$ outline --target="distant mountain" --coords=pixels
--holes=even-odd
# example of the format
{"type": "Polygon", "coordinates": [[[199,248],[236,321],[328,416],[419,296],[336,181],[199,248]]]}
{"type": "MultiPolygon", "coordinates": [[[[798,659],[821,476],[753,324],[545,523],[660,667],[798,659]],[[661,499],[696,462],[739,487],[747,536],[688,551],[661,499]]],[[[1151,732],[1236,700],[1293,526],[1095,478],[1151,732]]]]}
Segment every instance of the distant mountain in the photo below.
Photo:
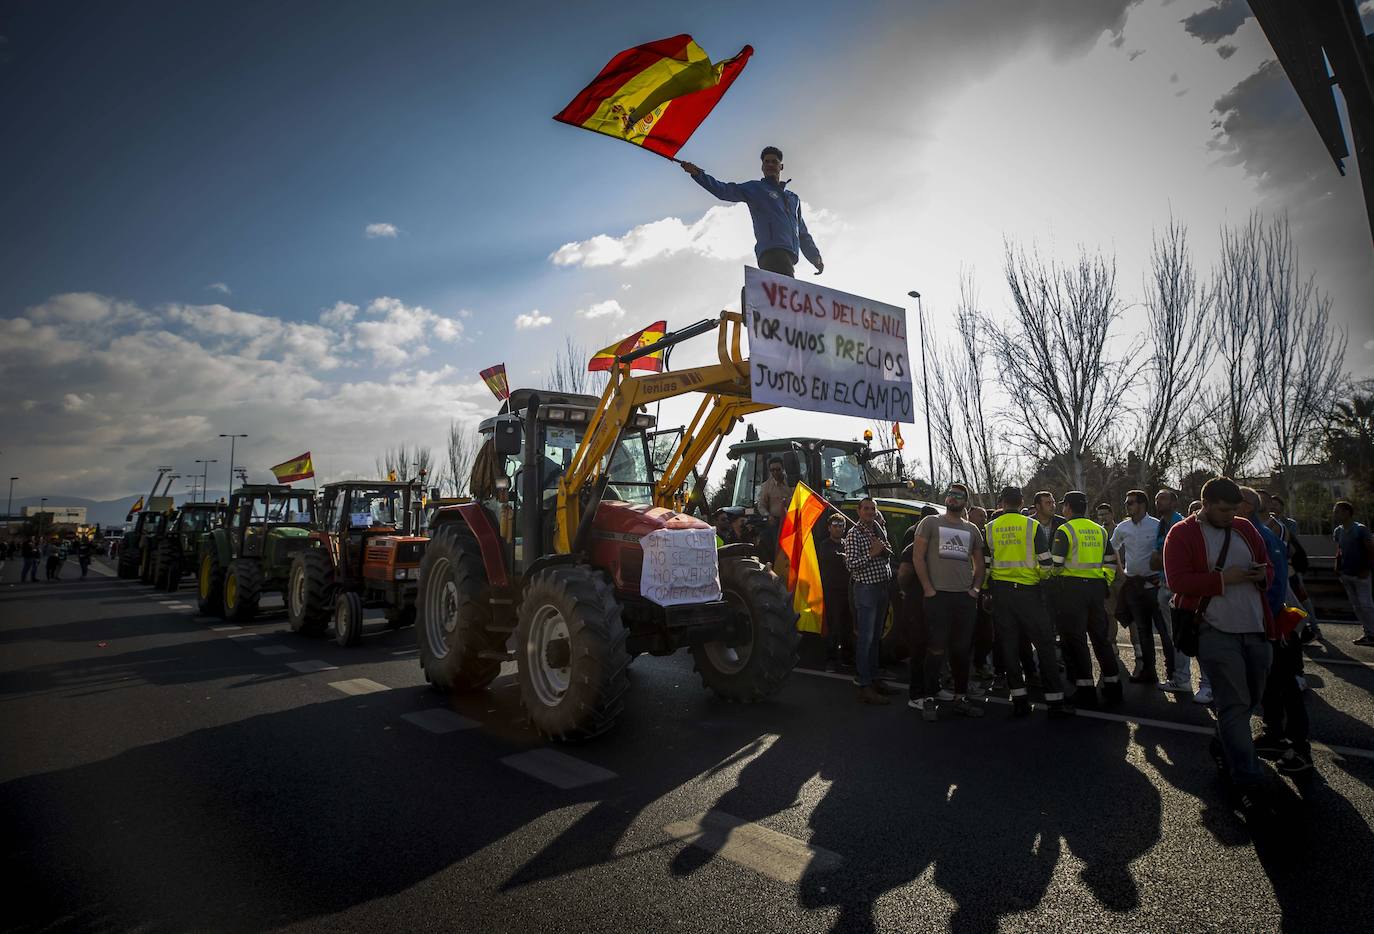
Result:
{"type": "MultiPolygon", "coordinates": [[[[94,500],[80,497],[66,496],[47,497],[48,505],[57,506],[84,506],[87,510],[87,519],[89,523],[110,527],[121,527],[125,525],[125,518],[131,508],[143,493],[111,500],[94,500]]],[[[41,506],[40,497],[16,497],[14,501],[14,513],[18,514],[24,506],[41,506]]],[[[208,496],[212,501],[228,497],[223,490],[210,490],[208,496]]],[[[173,494],[174,502],[179,505],[189,499],[187,495],[173,494]]]]}

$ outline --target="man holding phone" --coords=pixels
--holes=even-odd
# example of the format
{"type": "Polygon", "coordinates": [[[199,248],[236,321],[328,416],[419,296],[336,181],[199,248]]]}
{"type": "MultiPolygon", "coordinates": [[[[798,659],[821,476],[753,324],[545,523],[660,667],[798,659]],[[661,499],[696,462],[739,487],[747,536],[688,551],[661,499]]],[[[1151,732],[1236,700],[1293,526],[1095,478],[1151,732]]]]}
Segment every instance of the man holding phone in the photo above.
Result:
{"type": "Polygon", "coordinates": [[[1236,515],[1243,498],[1240,487],[1230,478],[1216,477],[1202,487],[1202,509],[1171,527],[1164,544],[1163,563],[1168,586],[1174,593],[1174,608],[1193,611],[1199,616],[1198,661],[1211,683],[1217,716],[1217,737],[1212,742],[1226,773],[1233,782],[1239,804],[1248,815],[1257,816],[1268,810],[1261,793],[1264,775],[1258,761],[1250,727],[1250,713],[1261,701],[1272,658],[1270,639],[1274,631],[1271,607],[1263,597],[1275,574],[1265,544],[1254,525],[1236,515]]]}

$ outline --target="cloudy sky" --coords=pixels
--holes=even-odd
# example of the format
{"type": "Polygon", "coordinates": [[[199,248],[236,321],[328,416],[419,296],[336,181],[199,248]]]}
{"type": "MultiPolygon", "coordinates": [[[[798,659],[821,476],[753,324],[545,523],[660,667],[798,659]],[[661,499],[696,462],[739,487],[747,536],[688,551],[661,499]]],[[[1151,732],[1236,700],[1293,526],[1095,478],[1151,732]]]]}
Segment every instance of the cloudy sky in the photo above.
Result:
{"type": "MultiPolygon", "coordinates": [[[[936,336],[947,334],[961,273],[970,272],[989,311],[1006,307],[999,265],[1005,237],[1063,258],[1083,246],[1115,254],[1126,304],[1122,336],[1141,325],[1140,280],[1152,233],[1174,217],[1189,225],[1201,267],[1211,264],[1220,228],[1259,212],[1288,212],[1302,256],[1350,332],[1350,368],[1374,373],[1374,256],[1353,160],[1339,177],[1243,2],[1200,0],[953,0],[949,2],[556,4],[490,3],[7,4],[0,11],[0,371],[0,464],[19,480],[15,495],[114,497],[146,488],[155,465],[228,457],[219,433],[247,433],[238,457],[260,481],[269,465],[310,448],[322,478],[368,471],[381,447],[403,441],[440,446],[449,421],[478,419],[495,408],[476,371],[504,359],[515,385],[539,385],[568,335],[592,350],[660,317],[681,326],[735,303],[752,244],[744,208],[716,203],[669,161],[549,120],[618,49],[686,31],[717,58],[755,47],[749,67],[681,154],[722,179],[755,178],[759,148],[778,144],[826,261],[825,284],[899,305],[918,288],[936,336]]],[[[764,435],[793,434],[801,416],[778,411],[760,420],[764,435]]],[[[853,437],[864,425],[835,417],[823,430],[853,437]]]]}

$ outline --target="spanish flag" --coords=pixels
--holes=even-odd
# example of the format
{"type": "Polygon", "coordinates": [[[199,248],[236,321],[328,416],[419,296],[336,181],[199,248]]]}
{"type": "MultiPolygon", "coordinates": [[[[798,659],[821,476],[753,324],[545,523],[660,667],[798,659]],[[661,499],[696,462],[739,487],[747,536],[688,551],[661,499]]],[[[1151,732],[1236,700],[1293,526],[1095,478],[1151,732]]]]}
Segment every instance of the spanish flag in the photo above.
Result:
{"type": "Polygon", "coordinates": [[[303,454],[270,468],[278,483],[289,483],[315,477],[311,453],[308,451],[303,454]]]}
{"type": "Polygon", "coordinates": [[[892,430],[895,446],[899,452],[904,448],[904,441],[900,429],[900,423],[894,422],[892,426],[892,430]]]}
{"type": "Polygon", "coordinates": [[[737,56],[713,65],[705,51],[688,35],[684,34],[624,50],[615,56],[592,81],[553,119],[623,140],[668,158],[673,158],[731,85],[754,52],[747,44],[737,56]]]}
{"type": "Polygon", "coordinates": [[[480,376],[499,402],[509,398],[510,393],[505,364],[501,363],[480,371],[480,376]]]}
{"type": "Polygon", "coordinates": [[[804,484],[797,483],[792,500],[782,521],[779,536],[779,552],[787,558],[787,587],[793,594],[794,609],[799,613],[797,628],[802,632],[825,634],[824,615],[824,597],[813,533],[815,523],[825,514],[827,507],[823,498],[817,495],[804,484]]]}
{"type": "Polygon", "coordinates": [[[135,514],[143,510],[144,506],[144,499],[141,495],[136,502],[131,508],[126,516],[126,522],[132,520],[135,514]]]}
{"type": "MultiPolygon", "coordinates": [[[[649,345],[663,338],[667,334],[666,320],[660,320],[625,338],[616,344],[598,351],[589,361],[588,371],[611,371],[615,366],[617,357],[649,345]]],[[[629,362],[629,369],[661,372],[663,367],[663,351],[661,349],[629,362]]]]}

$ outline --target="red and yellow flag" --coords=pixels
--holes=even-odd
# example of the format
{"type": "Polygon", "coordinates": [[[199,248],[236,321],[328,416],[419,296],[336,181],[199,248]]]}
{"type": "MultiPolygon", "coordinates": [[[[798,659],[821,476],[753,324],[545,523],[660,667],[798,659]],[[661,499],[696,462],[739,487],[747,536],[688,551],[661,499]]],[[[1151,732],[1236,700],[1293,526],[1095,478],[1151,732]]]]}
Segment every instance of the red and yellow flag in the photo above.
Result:
{"type": "Polygon", "coordinates": [[[617,54],[588,85],[553,119],[635,144],[667,158],[673,158],[731,85],[754,52],[747,44],[737,56],[713,65],[705,51],[688,35],[684,34],[628,49],[617,54]]]}
{"type": "Polygon", "coordinates": [[[510,393],[505,364],[501,363],[480,371],[480,375],[487,386],[492,392],[498,401],[503,401],[509,398],[510,393]]]}
{"type": "Polygon", "coordinates": [[[270,468],[278,483],[288,483],[315,477],[311,453],[308,451],[303,454],[270,468]]]}
{"type": "MultiPolygon", "coordinates": [[[[609,371],[614,369],[616,358],[653,343],[663,338],[667,332],[666,321],[660,320],[625,338],[616,344],[598,351],[589,361],[588,371],[609,371]]],[[[661,349],[629,362],[630,370],[641,370],[653,372],[661,372],[663,367],[663,352],[661,349]]]]}
{"type": "Polygon", "coordinates": [[[892,430],[895,446],[899,452],[904,448],[904,440],[901,434],[899,423],[894,422],[892,426],[892,430]]]}
{"type": "Polygon", "coordinates": [[[805,484],[797,483],[792,500],[781,524],[779,536],[779,553],[786,556],[788,589],[793,593],[794,608],[799,614],[797,629],[802,632],[825,634],[823,590],[813,534],[815,524],[827,511],[825,500],[813,492],[805,484]]]}
{"type": "Polygon", "coordinates": [[[141,495],[134,505],[132,505],[126,517],[126,521],[131,521],[134,515],[144,509],[144,499],[141,495]]]}

